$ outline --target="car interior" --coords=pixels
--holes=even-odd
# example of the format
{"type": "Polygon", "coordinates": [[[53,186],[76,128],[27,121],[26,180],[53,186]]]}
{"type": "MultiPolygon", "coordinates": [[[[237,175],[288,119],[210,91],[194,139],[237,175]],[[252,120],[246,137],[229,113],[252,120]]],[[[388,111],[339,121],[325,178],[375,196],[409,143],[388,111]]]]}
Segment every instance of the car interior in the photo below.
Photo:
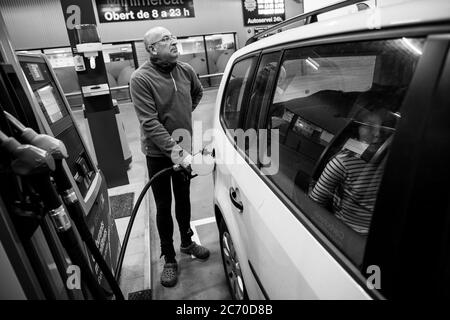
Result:
{"type": "MultiPolygon", "coordinates": [[[[369,93],[380,97],[383,110],[378,110],[383,114],[380,129],[380,138],[377,143],[369,144],[359,156],[372,166],[376,164],[378,173],[382,175],[397,123],[401,117],[399,110],[409,78],[415,66],[396,52],[391,53],[387,52],[366,52],[365,62],[372,58],[372,72],[363,77],[371,77],[367,88],[368,79],[363,79],[365,90],[344,91],[352,86],[340,83],[341,90],[328,89],[313,91],[307,89],[291,99],[275,99],[268,109],[267,128],[279,130],[279,150],[280,154],[279,173],[270,177],[280,188],[303,212],[307,212],[308,218],[314,221],[322,230],[356,265],[360,265],[363,256],[366,237],[355,232],[332,214],[332,207],[323,207],[312,201],[308,194],[332,158],[348,145],[350,139],[355,139],[358,127],[362,125],[356,118],[360,108],[354,104],[360,96],[369,93]],[[388,76],[395,72],[391,69],[397,70],[402,69],[403,78],[388,76]]],[[[299,78],[305,66],[298,66],[309,57],[297,58],[283,63],[286,73],[284,81],[284,91],[289,93],[289,86],[295,86],[298,93],[299,78]],[[294,66],[294,60],[297,64],[293,73],[290,68],[294,66]]],[[[380,181],[374,181],[370,187],[378,189],[380,181]]],[[[334,72],[344,72],[330,62],[334,72]]],[[[368,212],[372,213],[373,208],[367,208],[368,212]]],[[[315,75],[314,81],[321,81],[315,75]]],[[[340,53],[345,56],[346,52],[340,53]]]]}

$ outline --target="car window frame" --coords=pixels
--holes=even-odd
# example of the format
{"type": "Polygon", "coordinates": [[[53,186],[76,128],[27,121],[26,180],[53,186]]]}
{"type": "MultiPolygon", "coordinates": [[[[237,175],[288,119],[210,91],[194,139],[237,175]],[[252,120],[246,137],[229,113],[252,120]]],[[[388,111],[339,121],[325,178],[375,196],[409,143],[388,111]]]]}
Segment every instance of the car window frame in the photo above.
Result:
{"type": "MultiPolygon", "coordinates": [[[[223,93],[222,99],[220,103],[219,115],[219,119],[221,126],[226,133],[228,138],[231,137],[231,141],[235,144],[231,135],[229,134],[227,125],[224,118],[225,99],[224,98],[226,93],[229,86],[233,68],[239,63],[245,60],[255,58],[256,56],[256,61],[251,68],[250,73],[248,78],[250,82],[250,88],[253,87],[255,71],[257,70],[259,64],[260,56],[260,51],[256,51],[242,56],[233,61],[233,65],[231,66],[229,74],[227,76],[226,84],[223,93]]],[[[245,92],[242,101],[241,106],[237,127],[232,129],[242,128],[244,121],[244,115],[247,111],[249,92],[245,92]]]]}
{"type": "MultiPolygon", "coordinates": [[[[275,70],[274,79],[278,78],[280,67],[280,63],[283,56],[283,52],[273,50],[269,52],[261,51],[256,65],[254,70],[252,82],[250,89],[248,93],[248,99],[246,102],[245,110],[242,116],[242,123],[241,128],[245,131],[250,129],[255,129],[257,136],[256,138],[259,145],[259,129],[261,129],[263,124],[263,120],[266,115],[276,87],[276,80],[268,80],[268,95],[264,94],[263,97],[268,99],[263,103],[257,111],[258,111],[256,122],[256,127],[252,128],[249,125],[251,114],[249,114],[251,96],[254,92],[256,83],[256,79],[262,62],[265,57],[274,53],[278,55],[276,58],[277,65],[277,69],[275,70]]],[[[253,162],[259,167],[260,165],[259,158],[258,154],[256,161],[250,160],[249,153],[245,144],[244,149],[240,149],[236,144],[236,150],[242,150],[246,156],[244,159],[247,163],[253,162]]]]}
{"type": "MultiPolygon", "coordinates": [[[[272,81],[269,85],[270,93],[269,91],[268,96],[269,100],[261,106],[257,121],[257,128],[254,128],[256,131],[264,125],[263,119],[266,119],[269,103],[273,97],[276,81],[272,81]]],[[[272,50],[268,51],[263,49],[260,53],[257,66],[255,68],[253,76],[253,80],[251,89],[249,94],[253,93],[254,88],[256,79],[257,71],[258,71],[264,57],[271,54],[280,52],[278,50],[272,50]]],[[[275,73],[275,79],[277,79],[280,71],[280,63],[284,55],[284,50],[278,54],[277,69],[275,73]]],[[[251,128],[247,125],[248,121],[248,103],[243,120],[243,129],[246,130],[251,128]]]]}

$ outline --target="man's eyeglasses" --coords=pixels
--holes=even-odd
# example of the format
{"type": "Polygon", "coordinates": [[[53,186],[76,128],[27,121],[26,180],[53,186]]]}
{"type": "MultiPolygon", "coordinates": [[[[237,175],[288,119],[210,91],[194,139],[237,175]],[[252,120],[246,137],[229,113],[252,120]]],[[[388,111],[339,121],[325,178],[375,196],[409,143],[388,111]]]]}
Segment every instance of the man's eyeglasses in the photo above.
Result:
{"type": "Polygon", "coordinates": [[[167,43],[171,41],[176,41],[177,39],[177,37],[172,35],[166,35],[168,36],[164,36],[162,39],[151,44],[152,45],[159,43],[167,43]]]}

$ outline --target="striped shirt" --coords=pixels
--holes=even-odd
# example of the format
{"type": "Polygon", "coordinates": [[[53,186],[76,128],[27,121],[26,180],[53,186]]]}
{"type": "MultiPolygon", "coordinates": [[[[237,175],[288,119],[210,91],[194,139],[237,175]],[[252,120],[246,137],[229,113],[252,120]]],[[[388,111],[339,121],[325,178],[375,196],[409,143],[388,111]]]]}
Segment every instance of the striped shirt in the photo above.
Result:
{"type": "Polygon", "coordinates": [[[368,163],[362,159],[354,152],[344,149],[330,160],[310,194],[311,198],[318,203],[325,206],[332,201],[333,211],[336,216],[357,232],[361,234],[367,234],[369,229],[371,219],[374,208],[377,193],[381,180],[384,166],[383,162],[376,164],[368,163]]]}

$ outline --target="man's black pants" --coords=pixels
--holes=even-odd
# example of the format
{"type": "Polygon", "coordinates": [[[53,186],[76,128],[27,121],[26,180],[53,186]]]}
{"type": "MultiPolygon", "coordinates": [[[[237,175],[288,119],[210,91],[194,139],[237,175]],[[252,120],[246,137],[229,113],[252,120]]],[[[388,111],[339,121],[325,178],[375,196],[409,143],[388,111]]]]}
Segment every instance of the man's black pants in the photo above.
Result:
{"type": "MultiPolygon", "coordinates": [[[[173,244],[173,235],[174,227],[171,212],[172,194],[171,185],[172,183],[175,200],[175,213],[179,228],[181,239],[181,246],[188,246],[191,242],[192,231],[190,228],[191,211],[190,198],[190,181],[183,172],[173,172],[171,175],[167,173],[160,176],[153,182],[152,189],[156,204],[157,211],[156,218],[158,231],[161,243],[161,256],[172,257],[176,256],[173,244]]],[[[171,159],[167,157],[147,157],[147,166],[150,178],[163,169],[173,166],[171,159]]]]}

